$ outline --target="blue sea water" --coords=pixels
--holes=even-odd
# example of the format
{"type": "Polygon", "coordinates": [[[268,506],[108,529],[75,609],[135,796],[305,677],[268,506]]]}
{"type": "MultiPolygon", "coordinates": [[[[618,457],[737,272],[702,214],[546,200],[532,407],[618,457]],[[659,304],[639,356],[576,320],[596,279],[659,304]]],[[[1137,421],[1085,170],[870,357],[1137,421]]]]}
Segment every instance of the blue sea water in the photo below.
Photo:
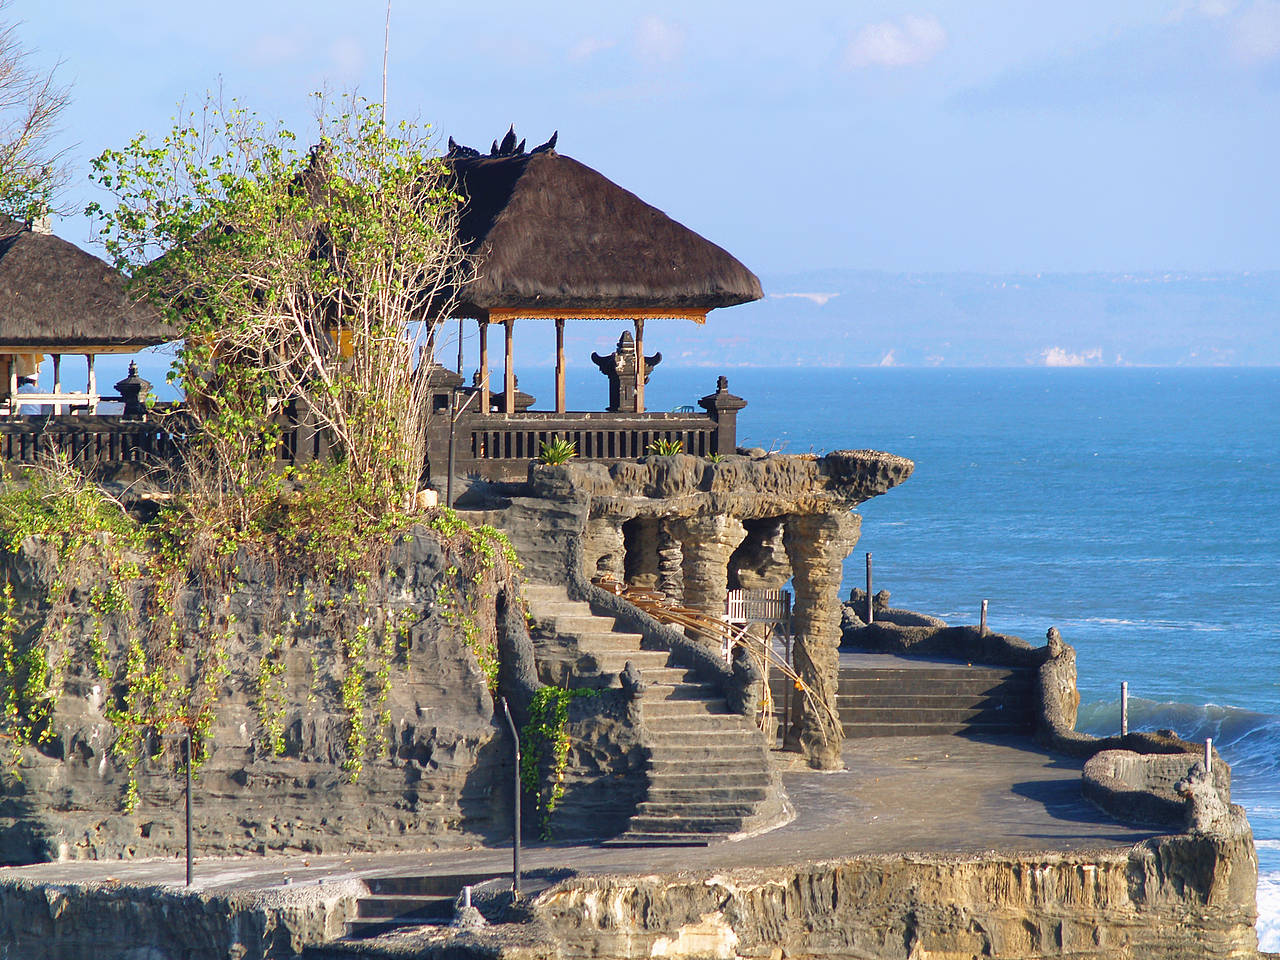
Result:
{"type": "MultiPolygon", "coordinates": [[[[1041,644],[1048,626],[1057,626],[1078,652],[1081,730],[1102,734],[1118,729],[1119,683],[1129,681],[1134,728],[1170,727],[1191,741],[1210,736],[1234,770],[1233,800],[1246,806],[1260,848],[1259,930],[1265,949],[1280,949],[1280,504],[1280,369],[805,369],[739,369],[730,376],[729,389],[750,401],[739,420],[739,444],[794,453],[849,448],[877,448],[912,458],[916,471],[904,485],[862,505],[862,540],[846,565],[845,590],[864,578],[864,553],[874,554],[875,589],[890,589],[895,605],[937,614],[954,623],[977,623],[982,598],[989,599],[991,627],[1041,644]]],[[[714,369],[658,369],[646,393],[652,410],[693,402],[714,388],[714,369]]],[[[593,369],[570,379],[570,406],[598,405],[605,383],[593,369]]],[[[522,370],[522,388],[550,393],[550,372],[522,370]]]]}

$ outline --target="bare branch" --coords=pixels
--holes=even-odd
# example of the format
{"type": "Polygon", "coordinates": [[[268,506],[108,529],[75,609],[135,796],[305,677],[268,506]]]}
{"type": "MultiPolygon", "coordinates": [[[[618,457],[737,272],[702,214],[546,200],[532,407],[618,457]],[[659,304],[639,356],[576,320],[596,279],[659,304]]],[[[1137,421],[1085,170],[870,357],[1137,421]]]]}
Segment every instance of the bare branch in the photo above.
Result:
{"type": "Polygon", "coordinates": [[[70,177],[65,160],[66,150],[55,145],[58,118],[69,101],[69,88],[56,82],[56,66],[46,72],[38,69],[31,63],[31,53],[23,48],[17,36],[17,24],[7,21],[9,0],[0,0],[0,213],[21,220],[36,220],[52,211],[55,197],[70,177]]]}

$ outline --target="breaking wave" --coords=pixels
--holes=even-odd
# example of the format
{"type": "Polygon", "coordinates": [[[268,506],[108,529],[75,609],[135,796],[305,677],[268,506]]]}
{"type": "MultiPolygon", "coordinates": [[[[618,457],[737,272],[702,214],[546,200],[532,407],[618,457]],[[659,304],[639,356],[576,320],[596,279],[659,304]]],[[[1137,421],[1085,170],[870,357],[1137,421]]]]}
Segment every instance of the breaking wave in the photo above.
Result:
{"type": "MultiPolygon", "coordinates": [[[[1211,736],[1216,748],[1232,766],[1234,779],[1271,778],[1276,802],[1280,802],[1280,786],[1274,782],[1280,774],[1280,717],[1235,707],[1212,704],[1195,705],[1172,702],[1158,702],[1131,696],[1129,703],[1130,730],[1172,729],[1184,739],[1198,743],[1211,736]]],[[[1118,733],[1120,706],[1118,701],[1082,703],[1076,729],[1099,736],[1118,733]]]]}

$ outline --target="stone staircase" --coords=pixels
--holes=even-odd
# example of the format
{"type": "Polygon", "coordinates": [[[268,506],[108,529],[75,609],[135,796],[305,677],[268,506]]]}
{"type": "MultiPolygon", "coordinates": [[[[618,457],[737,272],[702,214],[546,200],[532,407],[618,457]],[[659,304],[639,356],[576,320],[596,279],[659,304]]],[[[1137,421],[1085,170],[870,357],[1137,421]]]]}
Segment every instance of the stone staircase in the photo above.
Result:
{"type": "Polygon", "coordinates": [[[641,635],[619,631],[613,618],[595,615],[588,604],[571,601],[562,585],[527,583],[524,589],[533,621],[540,679],[563,686],[598,687],[617,685],[617,674],[631,661],[646,683],[640,709],[649,761],[647,798],[639,804],[624,833],[613,842],[627,844],[703,843],[734,835],[762,831],[789,821],[792,812],[777,776],[772,770],[764,737],[751,720],[730,712],[719,692],[695,679],[689,671],[673,662],[668,651],[641,649],[641,635]]]}
{"type": "Polygon", "coordinates": [[[1031,734],[1034,724],[1035,690],[1033,672],[1025,669],[938,663],[930,666],[892,667],[840,667],[837,704],[845,738],[961,734],[1031,734]]]}
{"type": "Polygon", "coordinates": [[[493,877],[492,873],[480,874],[456,874],[436,876],[398,876],[366,879],[369,893],[358,900],[356,917],[346,922],[347,939],[364,939],[395,929],[413,926],[449,924],[455,915],[454,905],[465,886],[478,884],[493,877]]]}

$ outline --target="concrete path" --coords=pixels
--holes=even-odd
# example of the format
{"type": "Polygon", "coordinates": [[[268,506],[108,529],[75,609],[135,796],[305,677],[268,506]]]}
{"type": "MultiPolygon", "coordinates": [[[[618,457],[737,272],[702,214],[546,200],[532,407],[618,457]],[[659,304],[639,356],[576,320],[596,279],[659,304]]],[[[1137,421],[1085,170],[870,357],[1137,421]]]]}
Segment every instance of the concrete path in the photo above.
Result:
{"type": "MultiPolygon", "coordinates": [[[[1115,824],[1080,798],[1080,763],[1044,753],[1022,737],[975,739],[959,736],[848,740],[843,748],[847,771],[823,774],[794,765],[783,779],[797,812],[795,822],[761,836],[700,847],[654,848],[613,848],[577,845],[537,845],[525,848],[525,870],[567,869],[582,873],[652,873],[767,865],[875,854],[930,854],[967,855],[995,851],[1065,852],[1129,846],[1157,834],[1115,824]]],[[[374,875],[480,872],[491,870],[495,876],[511,870],[510,848],[472,848],[378,855],[258,857],[196,860],[196,889],[204,891],[250,890],[374,875]]],[[[84,882],[114,878],[125,884],[181,886],[185,875],[183,860],[71,862],[0,869],[0,879],[19,877],[45,882],[84,882]]]]}

